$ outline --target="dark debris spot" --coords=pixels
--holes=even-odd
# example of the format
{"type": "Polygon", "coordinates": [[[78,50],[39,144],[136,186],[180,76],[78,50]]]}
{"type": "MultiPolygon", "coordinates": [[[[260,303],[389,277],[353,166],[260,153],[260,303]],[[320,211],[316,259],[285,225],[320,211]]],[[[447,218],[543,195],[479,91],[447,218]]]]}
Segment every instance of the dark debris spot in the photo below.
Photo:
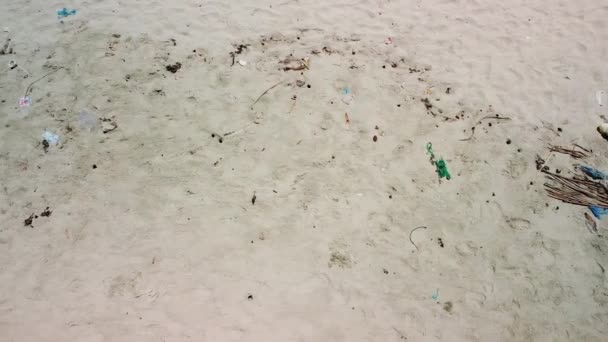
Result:
{"type": "Polygon", "coordinates": [[[51,216],[52,212],[49,207],[45,207],[47,208],[39,215],[42,217],[49,217],[51,216]]]}

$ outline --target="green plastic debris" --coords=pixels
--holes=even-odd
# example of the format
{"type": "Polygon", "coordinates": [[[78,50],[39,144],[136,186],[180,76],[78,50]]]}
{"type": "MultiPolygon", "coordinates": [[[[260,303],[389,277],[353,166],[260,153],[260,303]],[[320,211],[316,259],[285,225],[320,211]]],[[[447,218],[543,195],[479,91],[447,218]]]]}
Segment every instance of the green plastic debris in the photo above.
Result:
{"type": "Polygon", "coordinates": [[[447,168],[447,165],[445,161],[441,158],[438,160],[435,159],[435,156],[432,149],[432,143],[428,142],[426,146],[427,154],[431,155],[430,156],[431,163],[435,165],[436,167],[436,171],[439,176],[440,180],[442,178],[446,178],[447,180],[451,180],[451,176],[447,168]]]}

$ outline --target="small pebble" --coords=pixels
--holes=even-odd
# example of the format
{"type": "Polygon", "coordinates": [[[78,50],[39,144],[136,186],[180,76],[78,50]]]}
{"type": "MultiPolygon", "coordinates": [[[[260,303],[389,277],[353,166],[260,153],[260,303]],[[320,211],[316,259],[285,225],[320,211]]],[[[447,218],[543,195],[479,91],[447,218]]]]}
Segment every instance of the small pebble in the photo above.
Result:
{"type": "Polygon", "coordinates": [[[376,142],[377,142],[378,139],[376,135],[373,136],[373,141],[376,142]]]}
{"type": "Polygon", "coordinates": [[[509,144],[507,145],[511,144],[511,139],[507,139],[506,144],[509,144]]]}
{"type": "Polygon", "coordinates": [[[311,88],[311,85],[309,84],[308,83],[307,88],[311,88]]]}
{"type": "Polygon", "coordinates": [[[97,167],[96,163],[95,165],[94,163],[92,166],[93,169],[96,169],[97,167]]]}
{"type": "Polygon", "coordinates": [[[560,127],[557,128],[558,132],[562,132],[562,128],[560,127]]]}

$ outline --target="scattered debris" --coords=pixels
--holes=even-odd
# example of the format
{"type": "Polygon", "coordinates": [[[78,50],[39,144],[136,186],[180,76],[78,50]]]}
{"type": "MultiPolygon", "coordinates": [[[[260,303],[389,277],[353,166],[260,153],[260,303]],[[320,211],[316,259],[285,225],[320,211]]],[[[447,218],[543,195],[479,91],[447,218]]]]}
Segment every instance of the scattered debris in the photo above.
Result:
{"type": "Polygon", "coordinates": [[[348,113],[344,113],[345,119],[346,124],[350,124],[350,119],[348,115],[348,113]]]}
{"type": "Polygon", "coordinates": [[[51,71],[39,78],[30,83],[26,89],[24,96],[28,96],[32,89],[33,85],[41,80],[58,71],[62,69],[64,69],[64,67],[57,67],[53,70],[51,71]]]}
{"type": "Polygon", "coordinates": [[[244,60],[240,60],[238,61],[239,65],[244,66],[248,65],[246,64],[248,63],[244,60]]]}
{"type": "Polygon", "coordinates": [[[24,226],[28,226],[32,228],[33,228],[33,220],[38,217],[36,215],[32,213],[29,217],[24,220],[24,226]]]}
{"type": "Polygon", "coordinates": [[[588,229],[592,234],[596,234],[598,233],[597,224],[593,218],[587,213],[585,211],[584,215],[586,220],[585,222],[586,226],[588,229]]]}
{"type": "Polygon", "coordinates": [[[114,117],[110,118],[100,118],[100,120],[102,124],[102,133],[105,134],[106,134],[113,131],[117,129],[118,127],[117,123],[114,121],[114,117]]]}
{"type": "Polygon", "coordinates": [[[275,84],[263,92],[254,102],[251,107],[252,111],[254,106],[266,93],[267,93],[274,88],[280,84],[285,82],[285,80],[284,80],[275,84]]]}
{"type": "Polygon", "coordinates": [[[42,144],[44,152],[47,153],[48,151],[49,146],[50,146],[48,141],[46,140],[42,140],[42,144]]]}
{"type": "Polygon", "coordinates": [[[443,308],[446,312],[451,313],[453,308],[453,303],[450,301],[448,301],[444,303],[443,308]]]}
{"type": "Polygon", "coordinates": [[[27,107],[31,106],[32,102],[32,98],[29,96],[23,96],[25,97],[21,97],[18,102],[19,107],[27,107]]]}
{"type": "Polygon", "coordinates": [[[447,94],[451,94],[452,90],[452,88],[451,87],[447,87],[445,93],[447,94]]]}
{"type": "Polygon", "coordinates": [[[166,70],[172,73],[176,73],[181,67],[183,65],[179,62],[176,62],[176,63],[172,65],[168,65],[166,66],[166,70]]]}
{"type": "MultiPolygon", "coordinates": [[[[214,133],[212,133],[211,136],[212,138],[216,138],[217,136],[219,144],[220,143],[223,143],[223,139],[221,135],[214,133]]],[[[231,134],[231,132],[230,132],[225,135],[231,134]]]]}
{"type": "Polygon", "coordinates": [[[471,128],[471,134],[468,138],[462,139],[459,140],[462,141],[467,141],[472,139],[474,135],[475,131],[475,127],[482,123],[483,120],[493,119],[494,120],[511,120],[511,118],[507,117],[503,117],[498,114],[497,114],[493,116],[486,116],[478,120],[476,124],[471,128]]]}
{"type": "Polygon", "coordinates": [[[52,213],[52,210],[51,212],[50,207],[46,207],[46,209],[39,215],[42,217],[50,217],[52,213]]]}
{"type": "Polygon", "coordinates": [[[409,234],[409,239],[412,245],[418,250],[418,249],[417,245],[413,242],[412,237],[413,232],[414,232],[419,229],[427,229],[427,227],[425,226],[419,226],[417,227],[412,229],[409,234]]]}
{"type": "Polygon", "coordinates": [[[229,54],[232,58],[232,61],[231,65],[232,67],[235,63],[235,59],[236,55],[240,55],[244,50],[247,50],[250,45],[251,44],[235,44],[232,46],[234,46],[236,50],[229,53],[229,54]]]}
{"type": "Polygon", "coordinates": [[[587,154],[583,152],[565,148],[560,146],[553,145],[549,145],[549,150],[553,152],[567,154],[571,156],[576,159],[579,159],[584,158],[589,156],[587,154]]]}
{"type": "Polygon", "coordinates": [[[68,10],[67,8],[61,8],[63,9],[58,9],[56,13],[57,13],[58,19],[62,19],[72,15],[75,15],[77,12],[77,10],[75,9],[68,10]]]}
{"type": "Polygon", "coordinates": [[[389,45],[393,43],[393,39],[391,37],[387,37],[385,41],[385,44],[389,45]]]}
{"type": "Polygon", "coordinates": [[[434,300],[438,300],[439,296],[439,289],[436,289],[435,293],[430,297],[434,300]]]}
{"type": "Polygon", "coordinates": [[[285,66],[281,68],[285,71],[297,71],[307,69],[309,69],[309,58],[298,58],[291,56],[290,56],[279,62],[285,66]]]}
{"type": "Polygon", "coordinates": [[[58,144],[59,142],[59,137],[58,135],[48,131],[45,131],[42,135],[42,137],[43,141],[47,141],[47,143],[54,146],[58,144]]]}
{"type": "Polygon", "coordinates": [[[551,173],[547,171],[543,171],[553,183],[545,183],[545,189],[550,197],[572,204],[586,206],[592,206],[604,208],[608,208],[608,193],[605,186],[599,182],[586,179],[576,178],[567,178],[557,174],[551,173]]]}
{"type": "Polygon", "coordinates": [[[444,243],[442,239],[443,238],[437,238],[438,243],[441,248],[444,248],[444,243]]]}
{"type": "Polygon", "coordinates": [[[92,113],[85,109],[84,109],[80,111],[79,116],[79,124],[81,128],[86,130],[90,132],[94,131],[97,127],[98,125],[98,121],[96,115],[92,113]]]}
{"type": "Polygon", "coordinates": [[[447,168],[447,165],[443,158],[436,160],[435,156],[432,150],[432,143],[428,142],[426,146],[427,153],[428,155],[429,153],[431,165],[432,164],[436,166],[436,171],[440,179],[445,177],[447,180],[451,180],[451,176],[447,168]]]}
{"type": "Polygon", "coordinates": [[[579,167],[582,172],[595,180],[604,180],[608,179],[608,174],[588,166],[583,166],[579,167]]]}
{"type": "Polygon", "coordinates": [[[305,84],[305,82],[301,80],[296,80],[296,86],[301,87],[303,87],[305,84]]]}

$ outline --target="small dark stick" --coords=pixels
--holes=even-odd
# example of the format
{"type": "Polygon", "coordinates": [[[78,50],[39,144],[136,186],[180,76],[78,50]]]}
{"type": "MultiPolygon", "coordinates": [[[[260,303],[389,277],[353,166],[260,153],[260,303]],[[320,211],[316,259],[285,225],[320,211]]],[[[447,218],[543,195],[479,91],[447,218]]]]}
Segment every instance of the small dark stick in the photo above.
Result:
{"type": "Polygon", "coordinates": [[[412,245],[418,250],[418,249],[417,245],[413,242],[412,237],[412,233],[417,230],[420,229],[427,229],[427,227],[425,226],[420,226],[411,230],[409,235],[409,239],[412,245]]]}
{"type": "Polygon", "coordinates": [[[252,205],[255,205],[256,199],[257,198],[255,193],[255,191],[251,200],[252,205]]]}

